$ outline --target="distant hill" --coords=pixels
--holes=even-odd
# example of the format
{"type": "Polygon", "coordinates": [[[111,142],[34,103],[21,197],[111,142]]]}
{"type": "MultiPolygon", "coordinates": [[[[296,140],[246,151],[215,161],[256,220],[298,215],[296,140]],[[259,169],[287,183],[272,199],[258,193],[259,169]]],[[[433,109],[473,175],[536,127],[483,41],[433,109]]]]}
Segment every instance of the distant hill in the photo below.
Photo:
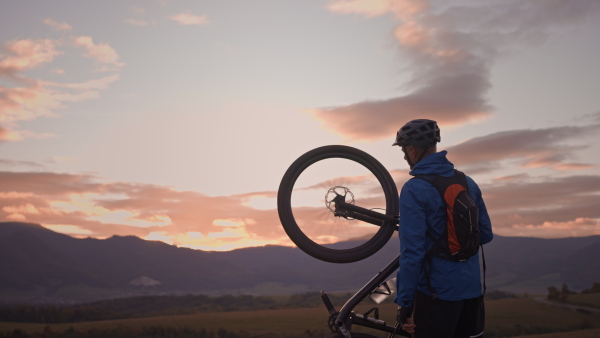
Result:
{"type": "MultiPolygon", "coordinates": [[[[296,248],[273,246],[240,249],[227,252],[211,252],[181,248],[156,241],[146,241],[136,237],[115,236],[103,240],[87,238],[79,239],[51,231],[37,224],[13,222],[0,222],[0,301],[40,302],[85,301],[143,294],[166,294],[201,293],[211,295],[228,294],[256,294],[299,293],[311,291],[355,291],[399,254],[398,238],[394,236],[384,248],[368,259],[350,264],[335,264],[318,261],[296,248]]],[[[514,292],[545,293],[548,286],[567,283],[572,290],[587,288],[600,279],[600,236],[579,238],[547,239],[496,236],[485,248],[488,288],[514,292]]]]}

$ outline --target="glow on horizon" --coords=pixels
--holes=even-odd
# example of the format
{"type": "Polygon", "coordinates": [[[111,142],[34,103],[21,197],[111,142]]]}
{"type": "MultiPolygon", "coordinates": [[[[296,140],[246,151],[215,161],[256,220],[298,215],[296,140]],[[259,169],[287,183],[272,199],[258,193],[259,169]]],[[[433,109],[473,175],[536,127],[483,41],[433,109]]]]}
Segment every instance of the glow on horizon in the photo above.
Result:
{"type": "MultiPolygon", "coordinates": [[[[461,1],[457,4],[423,0],[327,0],[311,2],[284,0],[280,6],[244,1],[202,3],[193,1],[115,2],[76,3],[59,0],[37,5],[34,11],[23,2],[10,2],[0,15],[0,221],[32,222],[75,237],[106,238],[129,235],[202,250],[222,250],[265,245],[292,245],[279,223],[276,199],[278,186],[287,167],[304,152],[326,144],[346,144],[368,152],[388,168],[399,188],[411,175],[397,148],[390,147],[397,129],[409,119],[425,117],[438,120],[443,129],[439,150],[448,150],[450,160],[479,183],[492,218],[495,233],[507,236],[563,237],[600,234],[600,101],[595,89],[600,87],[600,45],[595,42],[600,31],[600,2],[583,0],[565,5],[559,2],[461,1]]],[[[307,217],[322,212],[326,190],[341,181],[360,183],[360,172],[340,172],[336,175],[312,177],[295,194],[307,217]]],[[[328,243],[361,235],[357,232],[345,234],[315,233],[328,243]]],[[[355,190],[365,199],[369,193],[366,182],[355,190]]],[[[369,195],[368,203],[377,208],[381,201],[369,195]]]]}

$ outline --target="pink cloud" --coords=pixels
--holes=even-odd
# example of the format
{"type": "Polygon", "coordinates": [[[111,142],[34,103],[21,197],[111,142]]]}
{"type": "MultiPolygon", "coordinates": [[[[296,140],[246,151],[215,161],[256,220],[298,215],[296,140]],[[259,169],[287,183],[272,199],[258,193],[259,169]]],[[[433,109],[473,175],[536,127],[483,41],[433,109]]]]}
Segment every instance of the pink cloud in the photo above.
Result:
{"type": "MultiPolygon", "coordinates": [[[[120,77],[117,73],[106,77],[88,80],[80,83],[61,83],[29,78],[23,75],[24,71],[40,67],[53,62],[55,58],[63,53],[57,48],[63,44],[57,40],[43,39],[25,39],[9,41],[3,44],[5,52],[0,55],[0,78],[5,78],[17,85],[11,86],[0,85],[0,121],[2,128],[0,135],[0,141],[18,141],[28,138],[42,138],[53,137],[51,133],[37,133],[19,129],[19,122],[35,120],[41,117],[58,117],[57,111],[66,107],[66,103],[94,99],[100,97],[99,90],[103,90],[120,77]]],[[[96,60],[100,70],[110,70],[115,71],[125,64],[119,61],[118,55],[114,49],[106,44],[95,44],[91,37],[80,36],[76,38],[72,38],[76,45],[84,47],[86,51],[85,56],[96,60]]],[[[47,19],[44,23],[66,30],[66,26],[47,19]]],[[[53,69],[54,73],[64,73],[65,69],[53,69]]]]}
{"type": "Polygon", "coordinates": [[[117,70],[125,64],[119,61],[119,56],[115,50],[110,45],[101,43],[99,44],[94,43],[92,37],[86,36],[79,36],[72,39],[76,45],[84,47],[88,53],[83,54],[87,57],[95,59],[98,63],[104,66],[113,66],[111,67],[103,67],[98,70],[104,71],[109,70],[117,70]]]}
{"type": "Polygon", "coordinates": [[[68,24],[65,22],[57,22],[50,18],[48,18],[43,21],[43,22],[52,28],[57,31],[68,31],[72,30],[72,27],[68,24]]]}
{"type": "Polygon", "coordinates": [[[7,55],[0,54],[0,77],[4,76],[13,77],[19,72],[27,69],[31,69],[44,63],[48,63],[52,61],[54,57],[61,54],[56,48],[59,43],[53,40],[45,39],[37,40],[25,39],[23,40],[15,40],[4,43],[3,48],[8,52],[7,55]]]}
{"type": "Polygon", "coordinates": [[[62,83],[46,81],[42,81],[41,84],[48,87],[56,87],[72,89],[83,91],[98,90],[103,90],[108,88],[115,81],[119,80],[120,76],[119,74],[113,74],[105,77],[93,79],[84,82],[76,83],[62,83]]]}
{"type": "Polygon", "coordinates": [[[0,122],[9,125],[14,125],[14,122],[32,120],[42,116],[54,116],[52,110],[62,107],[61,103],[57,100],[53,98],[49,92],[38,84],[32,88],[22,87],[8,88],[0,86],[0,122]]]}
{"type": "Polygon", "coordinates": [[[173,15],[168,18],[176,22],[181,25],[207,25],[210,23],[206,16],[200,16],[189,13],[182,13],[174,15],[173,15]]]}
{"type": "Polygon", "coordinates": [[[597,206],[600,202],[600,176],[572,176],[553,179],[544,178],[542,182],[537,179],[524,176],[507,181],[499,181],[494,184],[482,186],[482,189],[495,231],[504,235],[530,235],[550,237],[586,236],[600,233],[600,211],[597,206]]]}
{"type": "Polygon", "coordinates": [[[331,132],[353,141],[372,141],[387,138],[409,119],[426,118],[438,120],[443,126],[473,123],[491,116],[494,108],[488,101],[487,94],[491,87],[490,75],[493,64],[498,56],[506,53],[516,44],[540,43],[556,27],[562,28],[580,24],[597,16],[600,11],[600,4],[596,1],[583,1],[572,4],[557,2],[515,1],[490,4],[470,4],[436,3],[424,0],[408,1],[393,1],[339,0],[331,3],[328,7],[333,12],[344,14],[358,14],[370,17],[392,14],[398,24],[394,31],[394,36],[404,63],[410,63],[405,67],[409,72],[410,80],[403,86],[406,91],[393,98],[382,100],[369,100],[344,106],[326,107],[307,110],[310,114],[331,132]]]}
{"type": "Polygon", "coordinates": [[[553,238],[576,237],[580,237],[594,235],[600,235],[600,219],[582,218],[577,218],[573,220],[564,222],[544,222],[541,224],[525,224],[517,223],[508,228],[500,228],[498,232],[505,236],[517,236],[536,237],[553,238]]]}
{"type": "MultiPolygon", "coordinates": [[[[275,208],[253,208],[247,201],[254,196],[273,198],[277,192],[268,191],[228,196],[210,196],[190,191],[178,191],[163,186],[117,182],[101,182],[96,176],[61,174],[43,172],[0,172],[0,219],[40,223],[52,229],[76,236],[88,236],[104,238],[114,235],[130,235],[161,240],[182,246],[204,249],[225,249],[270,244],[291,244],[282,228],[275,208]]],[[[545,236],[541,231],[546,229],[548,237],[576,235],[580,236],[596,234],[600,229],[600,211],[597,207],[600,203],[600,176],[571,176],[539,182],[539,178],[520,175],[481,186],[488,209],[491,214],[495,231],[502,234],[534,234],[533,229],[541,230],[536,236],[545,236]]],[[[299,216],[318,217],[325,211],[323,206],[302,208],[297,211],[299,216]]],[[[374,202],[366,199],[361,204],[374,202]]]]}
{"type": "Polygon", "coordinates": [[[363,14],[368,17],[379,16],[384,14],[390,11],[391,2],[387,0],[341,0],[332,2],[328,5],[328,9],[334,12],[345,14],[363,14]]]}
{"type": "Polygon", "coordinates": [[[148,22],[142,19],[134,18],[130,18],[126,20],[124,21],[130,25],[142,27],[150,25],[149,24],[148,22]]]}
{"type": "Polygon", "coordinates": [[[328,8],[330,11],[342,14],[362,14],[368,17],[380,16],[391,12],[400,18],[406,18],[421,12],[427,7],[427,3],[424,1],[398,0],[336,0],[329,4],[328,8]]]}
{"type": "Polygon", "coordinates": [[[583,149],[587,146],[576,145],[572,143],[594,133],[600,125],[593,124],[585,126],[565,126],[531,130],[515,130],[499,132],[484,136],[474,138],[447,148],[450,157],[457,166],[463,166],[476,171],[489,171],[501,168],[501,162],[508,160],[517,160],[523,168],[529,168],[548,167],[563,171],[591,168],[595,166],[588,163],[571,162],[577,155],[576,150],[583,149]]]}
{"type": "Polygon", "coordinates": [[[57,117],[56,111],[65,107],[65,102],[77,102],[96,98],[100,97],[99,90],[105,89],[112,83],[119,79],[119,74],[114,74],[103,78],[90,80],[80,83],[61,83],[41,81],[35,81],[35,85],[30,87],[17,87],[9,88],[0,86],[0,123],[4,124],[5,130],[1,139],[15,141],[33,137],[47,137],[49,134],[37,134],[27,131],[18,130],[18,122],[23,121],[30,121],[42,117],[57,117]],[[70,89],[68,91],[64,90],[60,88],[70,89]]]}
{"type": "Polygon", "coordinates": [[[91,176],[47,173],[41,172],[32,173],[0,172],[0,218],[39,223],[57,229],[77,229],[72,235],[87,231],[91,236],[103,238],[115,235],[133,235],[143,238],[159,234],[175,244],[206,249],[219,246],[231,248],[243,246],[272,244],[289,242],[281,226],[275,209],[258,210],[246,205],[247,199],[245,195],[211,197],[199,193],[187,191],[175,191],[167,187],[152,185],[124,183],[97,183],[98,179],[91,176]],[[200,239],[187,233],[197,233],[206,235],[200,239]]]}

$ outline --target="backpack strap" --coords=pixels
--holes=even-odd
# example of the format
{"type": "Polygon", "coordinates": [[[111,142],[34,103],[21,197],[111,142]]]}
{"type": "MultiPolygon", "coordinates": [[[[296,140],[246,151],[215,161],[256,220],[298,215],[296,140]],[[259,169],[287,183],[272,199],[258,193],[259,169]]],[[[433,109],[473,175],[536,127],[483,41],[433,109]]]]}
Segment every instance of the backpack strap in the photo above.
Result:
{"type": "Polygon", "coordinates": [[[483,245],[480,245],[482,257],[483,273],[483,292],[484,296],[486,292],[486,265],[484,252],[483,247],[483,245]]]}

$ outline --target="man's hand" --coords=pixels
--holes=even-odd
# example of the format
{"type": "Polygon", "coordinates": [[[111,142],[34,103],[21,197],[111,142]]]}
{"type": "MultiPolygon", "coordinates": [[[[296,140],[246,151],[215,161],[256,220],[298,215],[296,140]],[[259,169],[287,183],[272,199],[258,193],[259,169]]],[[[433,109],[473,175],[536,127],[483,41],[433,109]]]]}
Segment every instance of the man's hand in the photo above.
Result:
{"type": "Polygon", "coordinates": [[[415,324],[413,323],[413,319],[411,318],[413,310],[413,307],[400,307],[399,305],[397,315],[397,322],[401,325],[403,330],[411,334],[415,332],[415,324]]]}

